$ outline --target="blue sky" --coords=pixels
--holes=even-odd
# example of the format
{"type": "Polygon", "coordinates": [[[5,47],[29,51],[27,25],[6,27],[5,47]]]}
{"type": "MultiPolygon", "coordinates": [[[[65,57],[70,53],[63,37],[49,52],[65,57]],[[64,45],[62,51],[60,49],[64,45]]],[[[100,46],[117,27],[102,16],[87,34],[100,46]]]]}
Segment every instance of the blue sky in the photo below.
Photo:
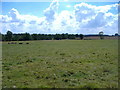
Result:
{"type": "Polygon", "coordinates": [[[76,34],[74,33],[91,34],[96,34],[100,32],[100,31],[104,31],[105,34],[113,34],[117,32],[118,31],[117,24],[118,24],[117,17],[118,13],[117,6],[117,2],[82,2],[84,3],[78,2],[58,2],[54,0],[52,1],[54,2],[2,2],[2,14],[0,15],[1,19],[0,22],[3,22],[2,27],[2,33],[6,33],[7,30],[11,30],[14,33],[22,33],[26,32],[33,33],[45,33],[47,34],[52,33],[50,34],[57,33],[71,33],[76,34]]]}
{"type": "Polygon", "coordinates": [[[39,17],[43,15],[43,10],[45,10],[48,6],[49,8],[50,2],[3,2],[2,5],[3,12],[1,13],[4,15],[8,14],[9,11],[13,8],[17,9],[21,14],[25,14],[34,15],[39,17]]]}
{"type": "MultiPolygon", "coordinates": [[[[8,15],[8,12],[13,8],[17,9],[21,14],[26,14],[38,16],[38,17],[43,16],[43,10],[45,10],[48,6],[49,8],[49,6],[51,2],[3,2],[2,5],[2,14],[4,15],[8,15]]],[[[75,4],[79,4],[81,2],[60,2],[59,12],[60,11],[61,12],[63,10],[73,10],[75,4]],[[65,7],[68,5],[72,6],[70,7],[65,7]]],[[[118,2],[86,2],[89,4],[99,6],[109,5],[117,3],[118,2]]],[[[118,12],[114,10],[111,12],[116,13],[118,12]]]]}

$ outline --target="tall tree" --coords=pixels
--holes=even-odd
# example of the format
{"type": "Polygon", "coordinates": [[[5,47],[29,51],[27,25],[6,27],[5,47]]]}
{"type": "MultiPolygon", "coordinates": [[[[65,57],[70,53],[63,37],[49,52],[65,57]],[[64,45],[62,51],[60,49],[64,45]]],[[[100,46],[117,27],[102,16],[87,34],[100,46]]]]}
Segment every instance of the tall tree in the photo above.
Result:
{"type": "Polygon", "coordinates": [[[5,40],[5,36],[6,35],[2,34],[2,41],[5,41],[6,39],[5,40]]]}
{"type": "Polygon", "coordinates": [[[75,35],[73,34],[69,34],[68,37],[68,39],[75,39],[75,35]]]}
{"type": "Polygon", "coordinates": [[[20,37],[20,35],[18,34],[13,34],[13,36],[12,40],[15,41],[19,41],[20,37]]]}
{"type": "Polygon", "coordinates": [[[64,33],[60,36],[62,36],[62,39],[68,39],[68,34],[66,33],[65,35],[64,33]]]}
{"type": "Polygon", "coordinates": [[[119,36],[119,34],[117,33],[115,33],[115,36],[119,36]]]}
{"type": "Polygon", "coordinates": [[[81,40],[85,37],[83,36],[85,35],[81,34],[79,35],[81,40]]]}
{"type": "Polygon", "coordinates": [[[31,35],[33,40],[38,40],[38,35],[37,34],[33,34],[31,35]]]}
{"type": "Polygon", "coordinates": [[[2,41],[2,34],[0,32],[0,41],[2,41]]]}
{"type": "Polygon", "coordinates": [[[7,41],[11,41],[12,40],[12,36],[14,34],[10,31],[7,31],[6,38],[7,41]]]}
{"type": "Polygon", "coordinates": [[[104,39],[104,35],[102,34],[104,34],[102,30],[101,32],[99,32],[100,39],[104,39]]]}
{"type": "Polygon", "coordinates": [[[23,37],[24,40],[31,40],[31,35],[29,33],[25,33],[23,37]]]}
{"type": "Polygon", "coordinates": [[[54,38],[56,40],[61,40],[62,39],[62,35],[60,34],[56,34],[54,38]]]}

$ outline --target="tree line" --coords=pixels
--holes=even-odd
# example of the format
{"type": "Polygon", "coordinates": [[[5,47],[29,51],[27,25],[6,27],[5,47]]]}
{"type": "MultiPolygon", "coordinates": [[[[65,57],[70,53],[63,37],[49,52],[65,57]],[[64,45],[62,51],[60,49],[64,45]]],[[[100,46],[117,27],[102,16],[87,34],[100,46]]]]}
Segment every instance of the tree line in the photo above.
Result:
{"type": "MultiPolygon", "coordinates": [[[[70,34],[66,33],[60,34],[30,34],[26,32],[26,33],[13,34],[11,31],[7,31],[6,34],[1,34],[0,32],[0,41],[21,41],[36,40],[54,40],[69,39],[82,39],[80,40],[84,39],[84,37],[94,36],[98,36],[101,38],[99,39],[104,39],[104,36],[110,36],[108,35],[103,35],[105,34],[101,31],[102,32],[98,32],[100,33],[95,35],[90,35],[76,34],[70,34]]],[[[114,33],[116,34],[111,36],[119,36],[119,34],[118,33],[114,33]]]]}
{"type": "Polygon", "coordinates": [[[6,31],[8,32],[5,34],[1,34],[0,32],[1,41],[21,41],[36,40],[54,40],[69,39],[81,39],[81,41],[84,37],[84,35],[82,34],[69,34],[67,33],[63,34],[65,33],[61,34],[32,34],[26,33],[14,34],[10,31],[6,31]]]}

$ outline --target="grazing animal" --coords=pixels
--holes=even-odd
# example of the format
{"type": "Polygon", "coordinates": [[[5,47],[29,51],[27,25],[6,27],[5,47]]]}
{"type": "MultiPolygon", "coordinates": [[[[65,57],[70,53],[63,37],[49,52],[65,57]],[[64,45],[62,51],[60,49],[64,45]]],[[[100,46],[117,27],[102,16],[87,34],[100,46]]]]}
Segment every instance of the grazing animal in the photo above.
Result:
{"type": "Polygon", "coordinates": [[[15,42],[11,42],[11,44],[18,44],[15,42]]]}
{"type": "Polygon", "coordinates": [[[30,43],[25,43],[28,44],[30,43]]]}
{"type": "Polygon", "coordinates": [[[11,44],[14,44],[14,42],[11,42],[11,44]]]}
{"type": "Polygon", "coordinates": [[[8,42],[8,44],[18,44],[15,42],[8,42]]]}
{"type": "Polygon", "coordinates": [[[20,43],[18,44],[22,44],[24,43],[20,43]]]}

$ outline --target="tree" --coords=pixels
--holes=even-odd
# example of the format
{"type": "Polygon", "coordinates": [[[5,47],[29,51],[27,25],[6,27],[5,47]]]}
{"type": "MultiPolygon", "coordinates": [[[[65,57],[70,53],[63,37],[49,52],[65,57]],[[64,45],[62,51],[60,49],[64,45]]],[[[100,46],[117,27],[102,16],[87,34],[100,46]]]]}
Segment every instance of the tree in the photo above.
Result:
{"type": "Polygon", "coordinates": [[[11,41],[12,39],[12,35],[13,35],[11,31],[7,31],[6,37],[6,41],[11,41]]]}
{"type": "Polygon", "coordinates": [[[13,36],[12,40],[15,41],[19,41],[20,37],[19,34],[13,34],[13,36]]]}
{"type": "Polygon", "coordinates": [[[31,40],[31,35],[29,33],[25,33],[23,37],[24,40],[31,40]]]}
{"type": "Polygon", "coordinates": [[[79,35],[77,34],[74,36],[79,37],[79,35]]]}
{"type": "Polygon", "coordinates": [[[65,35],[64,33],[60,36],[62,36],[62,39],[68,39],[68,34],[66,33],[65,35]]]}
{"type": "Polygon", "coordinates": [[[100,39],[104,39],[103,33],[104,34],[101,30],[101,32],[99,32],[100,39]]]}
{"type": "Polygon", "coordinates": [[[65,34],[65,39],[68,39],[68,33],[65,34]]]}
{"type": "Polygon", "coordinates": [[[68,39],[75,39],[75,35],[73,34],[69,34],[68,37],[68,39]]]}
{"type": "Polygon", "coordinates": [[[115,36],[118,36],[120,34],[116,33],[115,32],[115,36]]]}
{"type": "Polygon", "coordinates": [[[0,32],[0,41],[2,41],[2,34],[0,32]]]}
{"type": "Polygon", "coordinates": [[[38,35],[37,34],[33,34],[31,35],[33,40],[38,40],[38,35]]]}
{"type": "Polygon", "coordinates": [[[83,39],[84,37],[84,35],[82,34],[78,35],[80,34],[69,34],[67,33],[63,34],[65,33],[61,34],[30,34],[26,32],[26,33],[12,34],[12,32],[11,31],[7,31],[7,34],[1,34],[0,32],[0,36],[2,36],[2,38],[0,38],[0,40],[5,41],[12,41],[10,40],[15,41],[19,41],[34,40],[52,40],[56,39],[54,40],[68,39],[74,39],[78,38],[83,39]]]}
{"type": "Polygon", "coordinates": [[[6,35],[2,34],[2,41],[5,41],[5,36],[6,35]]]}
{"type": "Polygon", "coordinates": [[[85,37],[84,36],[83,34],[80,34],[80,38],[81,40],[85,37]]]}
{"type": "Polygon", "coordinates": [[[62,35],[58,34],[56,34],[54,38],[56,40],[61,40],[62,39],[62,35]]]}

